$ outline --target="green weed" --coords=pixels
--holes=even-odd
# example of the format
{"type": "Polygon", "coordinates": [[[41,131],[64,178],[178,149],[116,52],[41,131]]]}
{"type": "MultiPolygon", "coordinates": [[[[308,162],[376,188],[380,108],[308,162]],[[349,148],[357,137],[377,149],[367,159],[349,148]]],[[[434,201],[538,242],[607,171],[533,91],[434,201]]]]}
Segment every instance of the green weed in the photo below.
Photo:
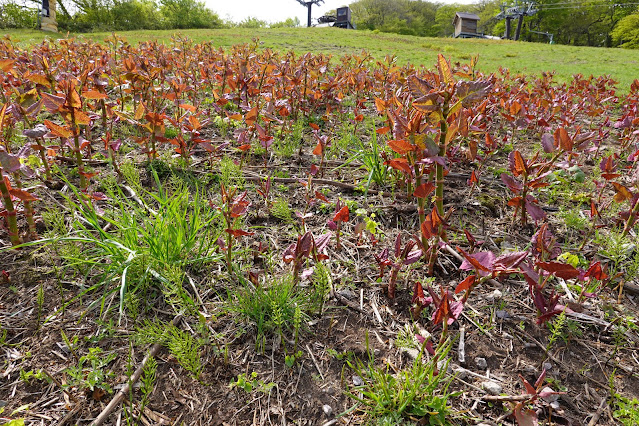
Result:
{"type": "Polygon", "coordinates": [[[287,275],[264,285],[255,286],[245,281],[245,287],[234,291],[229,298],[228,310],[237,316],[237,320],[249,323],[256,328],[256,345],[259,351],[263,351],[266,335],[284,337],[293,335],[293,337],[298,336],[301,325],[306,322],[310,308],[309,295],[300,290],[294,284],[291,276],[287,275]]]}
{"type": "Polygon", "coordinates": [[[446,425],[453,424],[449,419],[452,413],[447,401],[452,395],[448,390],[452,377],[446,377],[447,362],[438,368],[436,360],[445,359],[452,346],[449,341],[438,349],[436,356],[429,360],[424,360],[424,347],[408,369],[398,371],[396,374],[391,373],[388,366],[382,369],[375,366],[373,356],[366,364],[359,359],[347,363],[363,381],[363,385],[355,387],[346,394],[358,403],[352,408],[362,409],[373,424],[396,425],[413,418],[421,418],[431,425],[446,425]]]}
{"type": "Polygon", "coordinates": [[[146,322],[144,326],[139,328],[136,332],[134,339],[138,344],[152,344],[159,343],[167,347],[171,353],[182,367],[195,379],[199,379],[204,367],[201,359],[200,352],[204,343],[203,339],[196,338],[191,334],[181,330],[173,324],[157,321],[155,322],[146,322]]]}

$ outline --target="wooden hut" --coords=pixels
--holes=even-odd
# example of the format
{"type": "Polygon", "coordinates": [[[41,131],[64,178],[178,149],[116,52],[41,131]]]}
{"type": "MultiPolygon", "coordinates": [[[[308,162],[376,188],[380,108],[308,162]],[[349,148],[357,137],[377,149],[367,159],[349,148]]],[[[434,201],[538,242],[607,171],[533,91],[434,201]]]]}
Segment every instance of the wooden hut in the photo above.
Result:
{"type": "Polygon", "coordinates": [[[478,21],[481,19],[476,14],[460,12],[457,12],[453,20],[454,30],[454,38],[462,37],[461,38],[483,37],[483,34],[478,34],[477,31],[478,21]]]}

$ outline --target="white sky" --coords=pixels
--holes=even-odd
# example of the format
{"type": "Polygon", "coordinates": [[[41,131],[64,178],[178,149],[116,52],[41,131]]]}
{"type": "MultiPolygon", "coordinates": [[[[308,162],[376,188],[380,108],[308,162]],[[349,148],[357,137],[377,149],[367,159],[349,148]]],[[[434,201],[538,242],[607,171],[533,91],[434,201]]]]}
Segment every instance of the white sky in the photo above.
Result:
{"type": "MultiPolygon", "coordinates": [[[[233,21],[238,22],[246,18],[251,16],[271,23],[285,20],[290,17],[291,18],[298,17],[301,24],[305,26],[307,21],[307,8],[296,1],[298,0],[204,0],[206,5],[215,12],[223,19],[229,18],[233,21]]],[[[349,4],[350,0],[325,0],[322,5],[312,5],[312,16],[314,20],[325,14],[329,11],[349,4]]]]}

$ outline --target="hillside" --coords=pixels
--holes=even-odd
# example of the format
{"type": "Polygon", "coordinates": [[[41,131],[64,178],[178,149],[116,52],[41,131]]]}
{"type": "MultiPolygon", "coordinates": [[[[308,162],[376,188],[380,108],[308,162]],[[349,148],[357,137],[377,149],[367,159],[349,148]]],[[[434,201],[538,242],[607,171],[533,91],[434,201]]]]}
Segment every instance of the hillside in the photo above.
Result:
{"type": "MultiPolygon", "coordinates": [[[[338,56],[349,53],[359,53],[363,48],[378,59],[390,54],[396,55],[399,64],[411,63],[431,68],[440,52],[454,62],[468,62],[473,55],[479,55],[479,70],[490,73],[498,71],[500,67],[507,68],[513,73],[537,74],[555,70],[558,81],[567,82],[577,73],[587,76],[611,75],[618,82],[621,92],[627,92],[632,81],[639,77],[636,71],[639,67],[639,50],[612,48],[579,47],[496,40],[427,38],[361,31],[348,31],[330,28],[295,28],[291,29],[231,29],[209,30],[185,30],[178,32],[197,43],[209,41],[217,46],[226,47],[241,43],[247,43],[258,37],[263,47],[281,50],[293,50],[298,53],[313,52],[338,56]]],[[[148,40],[170,41],[175,31],[136,31],[118,33],[132,44],[148,40]]],[[[49,36],[39,31],[13,30],[4,33],[21,40],[23,44],[37,43],[49,36]]],[[[104,40],[111,33],[87,33],[74,36],[99,41],[104,40]]]]}

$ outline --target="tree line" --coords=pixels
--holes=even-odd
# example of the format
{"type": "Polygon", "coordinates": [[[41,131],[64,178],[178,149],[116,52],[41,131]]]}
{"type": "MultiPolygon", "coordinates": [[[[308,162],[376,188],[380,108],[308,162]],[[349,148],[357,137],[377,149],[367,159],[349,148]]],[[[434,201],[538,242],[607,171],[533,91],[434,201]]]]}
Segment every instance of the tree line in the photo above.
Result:
{"type": "MultiPolygon", "coordinates": [[[[221,19],[217,13],[206,7],[204,2],[195,0],[57,0],[57,17],[59,31],[84,32],[103,31],[153,30],[168,29],[245,27],[243,28],[294,27],[301,25],[298,18],[289,18],[280,22],[270,23],[253,17],[249,17],[239,22],[221,19]]],[[[0,28],[38,28],[41,0],[22,0],[20,4],[13,0],[0,0],[0,28]]]]}
{"type": "MultiPolygon", "coordinates": [[[[521,40],[548,42],[551,34],[555,43],[575,45],[639,47],[639,9],[636,2],[632,1],[627,3],[609,0],[538,0],[539,9],[538,13],[524,18],[521,40]]],[[[502,4],[510,4],[501,0],[482,0],[474,4],[445,4],[419,0],[358,0],[350,4],[353,19],[358,29],[370,30],[419,36],[442,37],[452,36],[454,30],[452,20],[457,12],[465,12],[477,14],[480,18],[478,31],[483,34],[502,37],[505,32],[505,21],[497,19],[502,4]]]]}
{"type": "MultiPolygon", "coordinates": [[[[290,18],[274,24],[252,17],[239,22],[223,20],[200,0],[58,0],[57,25],[61,31],[83,32],[96,31],[117,31],[151,29],[217,28],[232,27],[258,28],[273,27],[295,27],[300,25],[298,18],[290,18]]],[[[554,42],[562,44],[594,46],[639,48],[639,8],[634,0],[628,3],[609,0],[538,0],[539,12],[531,16],[525,16],[521,40],[537,42],[549,42],[551,34],[554,42]]],[[[445,4],[421,0],[358,0],[350,3],[352,18],[358,29],[418,36],[439,37],[448,37],[453,35],[452,20],[457,12],[476,13],[480,18],[478,32],[493,36],[504,36],[505,22],[496,18],[503,0],[482,0],[474,4],[445,4]]],[[[0,0],[0,28],[37,28],[40,0],[0,0]]]]}

